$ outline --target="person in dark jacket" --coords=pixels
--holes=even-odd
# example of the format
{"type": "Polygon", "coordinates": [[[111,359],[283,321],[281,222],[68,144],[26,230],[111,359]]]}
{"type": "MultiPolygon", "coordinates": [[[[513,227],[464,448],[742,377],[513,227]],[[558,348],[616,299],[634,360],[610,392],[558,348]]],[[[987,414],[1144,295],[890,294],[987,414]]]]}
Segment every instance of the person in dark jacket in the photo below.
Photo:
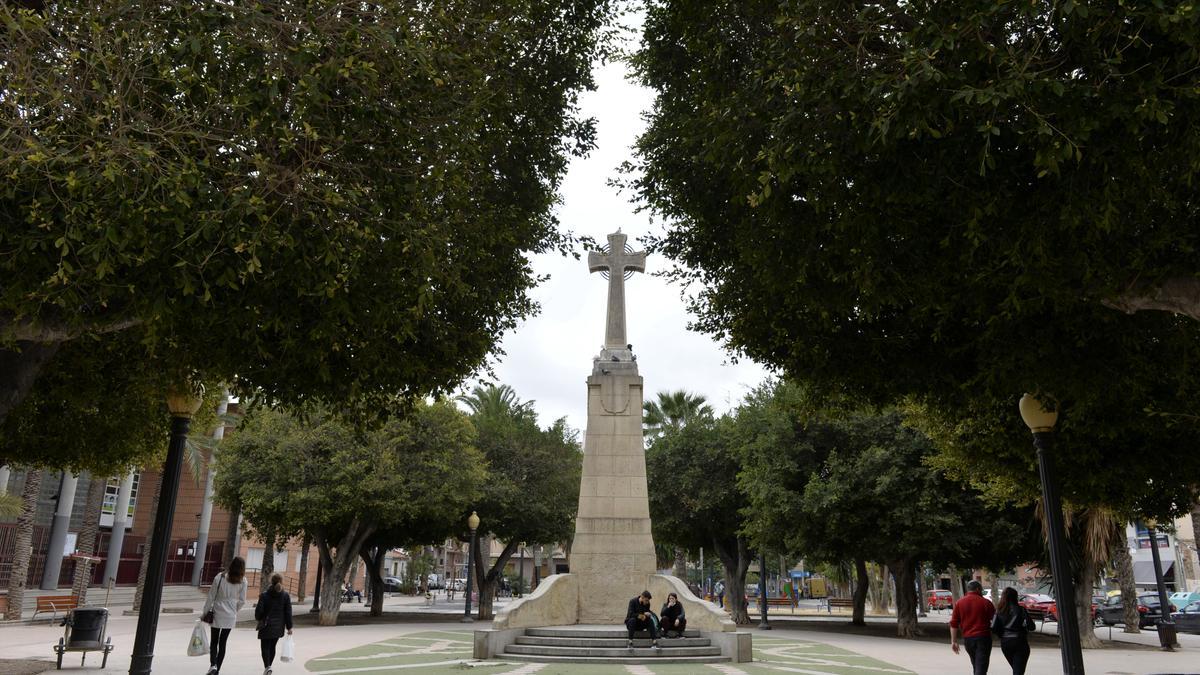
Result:
{"type": "Polygon", "coordinates": [[[625,623],[628,633],[628,649],[633,650],[633,635],[639,631],[649,631],[654,649],[659,649],[657,626],[657,618],[650,610],[650,602],[652,597],[649,591],[645,590],[639,595],[629,601],[625,623]]]}
{"type": "Polygon", "coordinates": [[[1002,653],[1010,664],[1014,675],[1024,675],[1030,655],[1030,648],[1027,633],[1036,630],[1036,624],[1024,607],[1020,606],[1018,594],[1015,588],[1009,587],[1002,593],[992,625],[992,631],[999,636],[1002,653]]]}
{"type": "Polygon", "coordinates": [[[671,593],[667,596],[667,601],[663,606],[660,612],[661,626],[664,636],[669,638],[671,631],[675,631],[677,639],[682,637],[686,627],[686,618],[683,606],[678,599],[677,594],[671,593]]]}
{"type": "Polygon", "coordinates": [[[291,635],[293,627],[291,600],[289,594],[282,588],[282,578],[280,574],[274,574],[271,579],[271,585],[265,593],[261,594],[255,607],[255,617],[258,623],[258,636],[260,640],[262,658],[264,666],[264,675],[271,675],[278,641],[283,637],[285,629],[287,634],[291,635]]]}

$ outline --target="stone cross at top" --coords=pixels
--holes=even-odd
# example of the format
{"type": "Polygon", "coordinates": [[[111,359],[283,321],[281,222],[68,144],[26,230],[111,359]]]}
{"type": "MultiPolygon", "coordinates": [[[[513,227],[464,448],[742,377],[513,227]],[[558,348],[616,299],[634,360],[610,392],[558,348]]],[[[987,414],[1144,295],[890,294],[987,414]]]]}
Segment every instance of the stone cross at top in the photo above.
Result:
{"type": "Polygon", "coordinates": [[[605,348],[625,350],[627,345],[625,310],[625,281],[627,272],[645,272],[645,252],[637,252],[627,251],[626,244],[627,236],[618,231],[608,235],[608,252],[589,251],[588,262],[589,272],[608,272],[608,291],[605,348]]]}

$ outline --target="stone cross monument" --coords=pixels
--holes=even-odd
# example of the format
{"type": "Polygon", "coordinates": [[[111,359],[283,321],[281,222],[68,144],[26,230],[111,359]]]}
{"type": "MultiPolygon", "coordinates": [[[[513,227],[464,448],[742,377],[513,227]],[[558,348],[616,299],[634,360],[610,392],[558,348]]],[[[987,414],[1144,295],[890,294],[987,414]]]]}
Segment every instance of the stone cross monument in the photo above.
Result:
{"type": "Polygon", "coordinates": [[[607,273],[609,283],[605,343],[587,380],[587,427],[584,440],[584,457],[576,529],[569,562],[572,575],[577,575],[581,600],[579,623],[609,623],[623,618],[627,601],[646,587],[649,576],[655,574],[655,554],[651,533],[642,427],[643,382],[626,335],[624,287],[627,275],[645,270],[645,254],[627,250],[626,235],[619,233],[608,235],[608,251],[589,253],[588,271],[607,273]]]}
{"type": "Polygon", "coordinates": [[[526,628],[580,624],[623,625],[628,600],[647,589],[660,604],[668,593],[676,593],[687,614],[689,628],[708,633],[733,661],[750,660],[749,633],[740,633],[721,609],[692,595],[683,580],[656,573],[656,559],[651,531],[642,427],[643,381],[626,334],[625,282],[633,273],[645,271],[645,253],[632,251],[626,244],[627,236],[619,232],[609,235],[606,250],[588,253],[588,269],[608,276],[608,294],[605,341],[587,379],[587,423],[576,527],[569,559],[570,572],[547,576],[532,594],[511,603],[497,614],[491,628],[475,631],[474,655],[482,660],[502,653],[526,628]]]}

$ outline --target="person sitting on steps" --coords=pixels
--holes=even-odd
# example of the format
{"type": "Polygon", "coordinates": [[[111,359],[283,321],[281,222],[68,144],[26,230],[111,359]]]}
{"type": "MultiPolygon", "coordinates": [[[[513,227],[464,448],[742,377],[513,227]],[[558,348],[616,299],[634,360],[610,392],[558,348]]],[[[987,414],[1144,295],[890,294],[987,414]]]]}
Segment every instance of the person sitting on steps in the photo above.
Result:
{"type": "Polygon", "coordinates": [[[671,592],[667,597],[667,601],[663,606],[660,612],[662,633],[664,637],[670,638],[671,630],[676,632],[676,638],[682,638],[686,627],[686,618],[683,606],[678,599],[677,594],[671,592]]]}
{"type": "Polygon", "coordinates": [[[639,631],[649,631],[652,641],[652,645],[655,650],[659,650],[657,617],[650,610],[650,603],[652,596],[648,590],[644,590],[642,593],[629,601],[625,623],[628,633],[628,649],[632,651],[634,634],[639,631]]]}

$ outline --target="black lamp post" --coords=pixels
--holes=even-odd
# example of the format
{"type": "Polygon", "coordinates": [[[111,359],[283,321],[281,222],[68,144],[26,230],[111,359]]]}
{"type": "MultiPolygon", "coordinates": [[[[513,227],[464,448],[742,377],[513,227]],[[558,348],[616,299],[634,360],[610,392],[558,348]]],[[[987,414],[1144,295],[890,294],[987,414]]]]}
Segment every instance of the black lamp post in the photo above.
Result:
{"type": "Polygon", "coordinates": [[[1171,618],[1171,604],[1168,597],[1162,573],[1162,568],[1157,536],[1156,521],[1152,519],[1146,521],[1149,538],[1158,594],[1160,602],[1160,618],[1157,624],[1158,633],[1161,649],[1165,651],[1173,651],[1176,644],[1176,627],[1171,618]]]}
{"type": "Polygon", "coordinates": [[[760,622],[758,626],[759,630],[770,630],[771,628],[768,622],[768,603],[766,593],[766,576],[765,553],[760,550],[759,573],[759,590],[760,612],[760,622]]]}
{"type": "Polygon", "coordinates": [[[540,583],[540,570],[542,563],[542,546],[539,544],[535,546],[533,553],[533,581],[531,589],[531,593],[540,583]]]}
{"type": "Polygon", "coordinates": [[[472,566],[477,545],[476,542],[476,531],[480,523],[480,519],[474,510],[468,520],[468,525],[470,533],[469,538],[465,593],[465,604],[464,615],[462,619],[462,623],[469,623],[474,622],[471,613],[471,601],[473,573],[472,566]]]}
{"type": "Polygon", "coordinates": [[[190,388],[180,390],[171,390],[166,397],[171,419],[171,428],[168,452],[163,470],[161,492],[150,542],[151,549],[145,577],[141,604],[139,608],[129,675],[150,675],[166,564],[182,466],[183,454],[192,417],[201,405],[203,391],[190,388]]]}
{"type": "Polygon", "coordinates": [[[1020,400],[1019,409],[1023,420],[1033,433],[1041,481],[1043,508],[1046,519],[1051,559],[1051,569],[1056,589],[1058,612],[1058,628],[1063,668],[1065,675],[1083,675],[1085,671],[1082,656],[1072,577],[1067,557],[1065,533],[1060,497],[1050,457],[1048,453],[1057,419],[1057,412],[1048,410],[1042,401],[1026,393],[1020,400]]]}

